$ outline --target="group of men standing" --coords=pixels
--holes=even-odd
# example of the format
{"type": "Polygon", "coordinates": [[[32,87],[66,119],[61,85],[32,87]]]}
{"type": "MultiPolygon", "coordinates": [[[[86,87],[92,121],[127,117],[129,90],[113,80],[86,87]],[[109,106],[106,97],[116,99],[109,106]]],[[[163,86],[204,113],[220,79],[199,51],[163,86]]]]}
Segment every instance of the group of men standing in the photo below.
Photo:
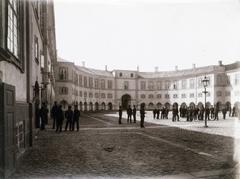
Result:
{"type": "MultiPolygon", "coordinates": [[[[130,123],[131,125],[132,121],[132,116],[133,118],[133,123],[136,123],[136,116],[137,110],[135,105],[134,105],[132,110],[131,105],[129,105],[126,111],[127,113],[127,123],[130,123]]],[[[143,128],[144,128],[144,125],[145,111],[143,104],[140,108],[140,127],[143,128]]],[[[122,124],[122,113],[123,111],[122,106],[119,106],[119,124],[122,124]]]]}
{"type": "MultiPolygon", "coordinates": [[[[64,111],[62,108],[62,105],[58,105],[56,101],[55,100],[54,104],[51,109],[51,117],[53,120],[53,124],[52,129],[55,129],[56,127],[56,132],[62,132],[62,128],[64,119],[66,118],[66,122],[65,129],[66,132],[69,128],[69,131],[74,131],[75,129],[75,125],[76,123],[77,131],[79,131],[79,124],[80,112],[77,105],[74,106],[74,110],[72,110],[72,106],[70,105],[68,106],[68,110],[64,111]]],[[[39,116],[41,120],[41,130],[45,130],[45,126],[48,122],[48,114],[49,112],[46,103],[43,103],[41,108],[39,111],[39,116]]]]}

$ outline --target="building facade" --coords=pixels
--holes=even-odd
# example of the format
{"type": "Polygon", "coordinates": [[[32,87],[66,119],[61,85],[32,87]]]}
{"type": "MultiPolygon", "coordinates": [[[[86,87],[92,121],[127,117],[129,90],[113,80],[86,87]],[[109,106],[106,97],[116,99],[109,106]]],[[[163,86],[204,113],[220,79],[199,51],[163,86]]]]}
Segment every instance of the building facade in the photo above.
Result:
{"type": "Polygon", "coordinates": [[[146,108],[150,110],[155,108],[159,108],[165,106],[171,109],[174,103],[179,106],[200,105],[205,105],[205,97],[203,93],[204,89],[202,81],[205,76],[209,79],[209,83],[207,89],[206,103],[208,106],[215,105],[231,107],[240,105],[240,86],[239,82],[240,78],[240,62],[232,63],[234,64],[223,65],[221,61],[216,65],[204,67],[197,67],[193,65],[192,69],[180,70],[176,69],[173,71],[161,72],[156,69],[155,72],[140,72],[138,69],[134,71],[120,70],[112,70],[114,71],[90,69],[83,66],[77,66],[60,58],[59,57],[55,73],[56,83],[56,89],[55,87],[57,101],[65,106],[68,104],[78,104],[81,110],[91,111],[92,110],[105,110],[118,109],[119,105],[122,105],[124,109],[129,105],[135,105],[139,108],[141,104],[145,104],[146,108]]]}
{"type": "Polygon", "coordinates": [[[55,33],[54,8],[52,0],[40,1],[36,0],[34,1],[26,0],[22,1],[16,0],[1,0],[0,3],[0,86],[0,127],[0,178],[10,175],[15,168],[15,164],[28,147],[32,145],[35,134],[39,125],[39,120],[36,114],[40,107],[42,102],[48,102],[49,106],[51,101],[54,101],[54,87],[55,81],[53,73],[53,64],[57,61],[55,33]]]}

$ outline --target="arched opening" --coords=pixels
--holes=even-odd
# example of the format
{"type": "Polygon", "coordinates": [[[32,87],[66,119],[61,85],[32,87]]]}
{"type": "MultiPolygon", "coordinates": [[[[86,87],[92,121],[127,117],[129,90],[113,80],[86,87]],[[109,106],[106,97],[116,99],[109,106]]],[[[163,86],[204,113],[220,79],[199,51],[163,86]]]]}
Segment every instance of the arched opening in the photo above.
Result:
{"type": "Polygon", "coordinates": [[[110,101],[108,104],[108,110],[112,110],[112,103],[110,101]]]}
{"type": "Polygon", "coordinates": [[[217,102],[215,107],[219,109],[220,111],[222,108],[222,103],[221,102],[217,102]]]}
{"type": "Polygon", "coordinates": [[[87,111],[87,102],[84,102],[84,111],[87,111]]]}
{"type": "Polygon", "coordinates": [[[189,105],[190,108],[195,108],[195,103],[191,102],[189,105]]]}
{"type": "Polygon", "coordinates": [[[93,103],[91,101],[89,104],[89,110],[92,111],[93,111],[93,103]]]}
{"type": "Polygon", "coordinates": [[[228,112],[229,111],[231,110],[231,103],[229,101],[225,103],[225,106],[228,112]]]}
{"type": "Polygon", "coordinates": [[[95,104],[95,110],[98,111],[99,109],[99,105],[97,101],[95,104]]]}
{"type": "Polygon", "coordinates": [[[173,108],[174,109],[178,109],[178,103],[177,102],[173,103],[172,109],[173,108]]]}
{"type": "Polygon", "coordinates": [[[106,110],[106,106],[104,102],[102,102],[101,107],[102,110],[106,110]]]}
{"type": "Polygon", "coordinates": [[[170,109],[171,106],[170,103],[166,102],[168,103],[165,103],[164,107],[165,105],[165,108],[170,109]]]}
{"type": "Polygon", "coordinates": [[[80,111],[83,111],[83,105],[81,101],[80,100],[79,105],[80,111]]]}
{"type": "Polygon", "coordinates": [[[210,108],[211,107],[211,103],[209,102],[207,102],[206,105],[207,108],[210,108]]]}
{"type": "Polygon", "coordinates": [[[153,110],[154,109],[154,105],[151,101],[148,105],[148,109],[151,110],[153,110]]]}
{"type": "Polygon", "coordinates": [[[203,103],[201,102],[200,101],[197,105],[197,106],[199,109],[203,109],[204,107],[203,103]]]}
{"type": "Polygon", "coordinates": [[[184,109],[188,108],[187,107],[187,104],[184,102],[183,102],[180,107],[184,109]]]}
{"type": "Polygon", "coordinates": [[[145,109],[146,104],[144,103],[142,103],[141,102],[140,107],[144,107],[145,109]]]}
{"type": "Polygon", "coordinates": [[[62,100],[61,102],[60,100],[60,106],[61,104],[64,110],[68,105],[68,102],[66,100],[62,100]]]}
{"type": "Polygon", "coordinates": [[[130,104],[131,106],[131,96],[128,94],[124,94],[126,95],[123,95],[121,99],[122,101],[122,107],[123,109],[127,109],[130,104]]]}
{"type": "Polygon", "coordinates": [[[157,106],[158,110],[159,109],[163,106],[162,105],[159,101],[156,106],[157,106]]]}

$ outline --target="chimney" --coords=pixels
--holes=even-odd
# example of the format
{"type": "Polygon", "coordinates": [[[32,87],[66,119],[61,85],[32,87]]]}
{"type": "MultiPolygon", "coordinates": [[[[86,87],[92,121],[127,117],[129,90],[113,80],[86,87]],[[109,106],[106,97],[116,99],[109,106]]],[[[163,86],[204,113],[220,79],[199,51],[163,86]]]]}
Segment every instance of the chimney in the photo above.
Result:
{"type": "Polygon", "coordinates": [[[85,67],[85,61],[82,61],[82,66],[85,67]]]}
{"type": "Polygon", "coordinates": [[[175,69],[175,71],[178,71],[178,66],[176,64],[175,69]]]}
{"type": "Polygon", "coordinates": [[[223,65],[221,60],[218,61],[220,67],[221,66],[223,65]]]}
{"type": "Polygon", "coordinates": [[[106,64],[105,67],[105,71],[108,71],[107,66],[106,64]]]}
{"type": "Polygon", "coordinates": [[[196,68],[196,64],[192,64],[192,68],[195,69],[196,68]]]}
{"type": "Polygon", "coordinates": [[[158,67],[155,67],[155,72],[158,72],[158,67]]]}

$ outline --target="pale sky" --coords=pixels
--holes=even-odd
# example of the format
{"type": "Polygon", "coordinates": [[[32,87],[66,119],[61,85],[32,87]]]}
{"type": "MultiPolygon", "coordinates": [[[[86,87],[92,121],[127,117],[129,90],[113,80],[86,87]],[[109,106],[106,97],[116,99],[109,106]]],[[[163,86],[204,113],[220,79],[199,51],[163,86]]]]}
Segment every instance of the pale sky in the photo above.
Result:
{"type": "Polygon", "coordinates": [[[191,68],[194,62],[197,67],[217,64],[218,60],[222,60],[224,64],[240,61],[240,0],[77,0],[73,1],[65,0],[55,0],[55,10],[57,43],[58,55],[67,60],[71,61],[80,66],[84,60],[87,67],[102,69],[107,65],[109,70],[118,69],[125,69],[136,70],[139,64],[140,71],[154,71],[154,67],[158,66],[160,71],[173,70],[177,64],[179,69],[191,68]]]}

